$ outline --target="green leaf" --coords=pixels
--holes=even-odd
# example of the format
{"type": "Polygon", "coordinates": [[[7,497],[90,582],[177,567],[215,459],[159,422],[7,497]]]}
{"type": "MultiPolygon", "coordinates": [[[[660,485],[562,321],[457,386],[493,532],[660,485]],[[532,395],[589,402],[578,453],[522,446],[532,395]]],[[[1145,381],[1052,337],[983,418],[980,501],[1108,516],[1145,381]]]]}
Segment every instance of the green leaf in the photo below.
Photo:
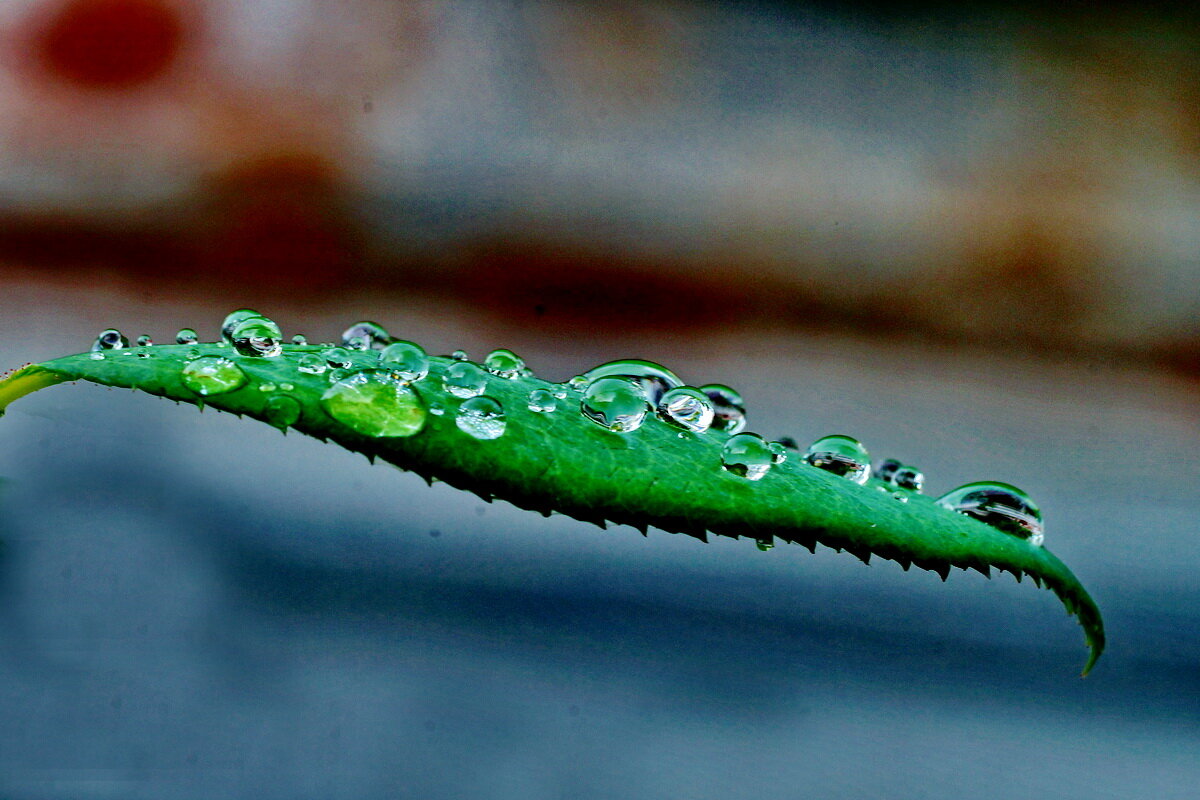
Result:
{"type": "MultiPolygon", "coordinates": [[[[1091,651],[1083,672],[1086,676],[1105,646],[1100,610],[1070,570],[1046,548],[936,505],[929,497],[906,491],[907,503],[893,498],[894,487],[874,479],[862,486],[793,458],[771,468],[764,478],[753,482],[721,468],[721,449],[728,436],[715,430],[692,435],[653,418],[629,434],[608,431],[578,413],[580,394],[572,389],[553,414],[530,411],[527,400],[532,389],[559,390],[563,388],[528,375],[507,379],[488,374],[486,394],[503,406],[507,426],[499,438],[480,439],[463,432],[454,421],[463,400],[445,391],[442,377],[457,360],[432,356],[428,376],[386,396],[360,392],[345,400],[359,411],[335,410],[336,420],[321,399],[331,387],[330,375],[301,371],[301,360],[319,355],[325,347],[287,345],[277,357],[244,356],[225,343],[139,347],[69,356],[22,368],[0,383],[0,414],[14,399],[60,382],[78,380],[128,388],[251,417],[296,430],[460,488],[546,514],[557,512],[603,526],[608,522],[688,534],[703,540],[710,534],[798,543],[814,551],[817,544],[849,552],[867,563],[872,555],[938,572],[945,579],[951,567],[1009,571],[1019,580],[1024,574],[1055,592],[1069,613],[1077,615],[1091,651]],[[199,357],[232,361],[247,378],[240,387],[202,397],[184,382],[184,367],[199,357]],[[392,403],[392,413],[382,415],[396,426],[380,432],[354,415],[379,411],[367,401],[392,403]]],[[[379,369],[379,353],[350,350],[347,374],[379,369]]]]}

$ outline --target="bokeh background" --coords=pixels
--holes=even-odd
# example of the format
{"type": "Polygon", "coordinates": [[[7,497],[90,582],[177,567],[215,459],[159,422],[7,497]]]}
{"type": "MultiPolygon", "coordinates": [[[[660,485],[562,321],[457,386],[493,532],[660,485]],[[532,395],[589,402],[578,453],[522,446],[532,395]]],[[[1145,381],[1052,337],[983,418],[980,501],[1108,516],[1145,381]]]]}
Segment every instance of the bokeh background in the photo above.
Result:
{"type": "Polygon", "coordinates": [[[1080,633],[1047,591],[957,571],[949,579],[819,551],[599,528],[479,500],[298,436],[129,393],[89,386],[49,390],[15,404],[0,423],[0,789],[4,798],[1028,798],[1192,798],[1200,778],[1200,418],[1200,15],[1189,9],[1140,13],[1114,5],[801,3],[323,0],[6,0],[0,11],[0,369],[81,350],[106,326],[168,342],[186,324],[213,338],[226,311],[249,304],[318,341],[366,317],[437,352],[514,347],[540,375],[562,380],[611,357],[636,356],[665,362],[691,383],[729,382],[748,398],[750,428],[770,437],[852,433],[873,451],[923,466],[933,494],[985,477],[1026,487],[1047,514],[1047,544],[1077,572],[1104,610],[1112,647],[1085,681],[1080,633]]]}

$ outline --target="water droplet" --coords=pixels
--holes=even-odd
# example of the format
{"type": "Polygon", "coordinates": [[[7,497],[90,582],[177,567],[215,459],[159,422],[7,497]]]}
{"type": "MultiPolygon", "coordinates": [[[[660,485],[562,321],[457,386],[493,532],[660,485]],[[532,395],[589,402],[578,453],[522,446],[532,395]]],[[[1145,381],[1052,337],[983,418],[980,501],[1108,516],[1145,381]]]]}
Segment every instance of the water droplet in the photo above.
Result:
{"type": "Polygon", "coordinates": [[[111,328],[103,331],[96,338],[91,347],[92,352],[111,350],[123,349],[129,346],[128,340],[116,329],[111,328]]]}
{"type": "Polygon", "coordinates": [[[189,345],[198,343],[198,334],[194,329],[188,328],[182,328],[177,333],[175,338],[176,344],[183,345],[189,345]]]}
{"type": "Polygon", "coordinates": [[[1033,545],[1043,544],[1044,530],[1042,515],[1038,506],[1019,488],[1005,483],[985,481],[966,484],[947,493],[936,501],[938,505],[974,518],[1005,532],[1029,540],[1033,545]]]}
{"type": "Polygon", "coordinates": [[[342,344],[350,349],[363,350],[369,349],[382,350],[393,340],[390,334],[380,325],[371,321],[360,321],[346,329],[342,335],[342,344]]]}
{"type": "Polygon", "coordinates": [[[844,477],[858,484],[865,484],[869,479],[871,470],[869,455],[861,443],[851,437],[840,435],[831,435],[819,439],[806,450],[805,459],[811,465],[844,477]]]}
{"type": "Polygon", "coordinates": [[[901,488],[917,492],[921,492],[925,481],[925,476],[921,471],[914,467],[906,465],[896,471],[892,478],[892,483],[901,488]]]}
{"type": "Polygon", "coordinates": [[[412,388],[383,371],[363,371],[348,375],[332,384],[321,397],[321,404],[331,417],[360,434],[371,437],[407,437],[418,433],[424,425],[426,418],[426,409],[420,398],[412,388]]]}
{"type": "Polygon", "coordinates": [[[428,373],[429,361],[425,350],[418,345],[408,341],[396,341],[384,348],[380,355],[380,361],[381,367],[391,370],[400,378],[407,381],[415,381],[423,379],[428,373]]]}
{"type": "Polygon", "coordinates": [[[685,386],[672,388],[663,395],[656,408],[657,415],[667,423],[694,433],[702,433],[708,430],[714,420],[714,410],[711,402],[705,394],[697,389],[685,386]]]}
{"type": "Polygon", "coordinates": [[[576,375],[570,379],[567,383],[569,389],[582,392],[587,386],[589,382],[588,378],[582,375],[576,375]]]}
{"type": "Polygon", "coordinates": [[[486,370],[499,377],[510,380],[520,377],[525,367],[524,361],[509,349],[497,349],[488,354],[483,363],[486,370]]]}
{"type": "Polygon", "coordinates": [[[235,350],[241,355],[253,357],[278,357],[282,351],[282,334],[277,324],[266,318],[260,316],[246,318],[236,324],[229,336],[235,350]]]}
{"type": "Polygon", "coordinates": [[[152,339],[148,334],[143,334],[138,336],[136,341],[136,345],[140,347],[146,347],[154,345],[152,339]]]}
{"type": "Polygon", "coordinates": [[[757,540],[756,544],[758,550],[766,552],[774,548],[774,544],[772,541],[762,540],[757,540]]]}
{"type": "Polygon", "coordinates": [[[103,360],[105,357],[103,353],[98,351],[94,351],[90,353],[89,359],[94,360],[103,360]]]}
{"type": "Polygon", "coordinates": [[[906,503],[909,501],[909,497],[903,492],[898,491],[892,493],[892,498],[902,503],[906,503]]]}
{"type": "Polygon", "coordinates": [[[740,394],[730,387],[722,384],[709,384],[699,388],[713,402],[714,410],[714,417],[712,428],[731,434],[739,433],[746,427],[746,411],[743,399],[740,394]]]}
{"type": "Polygon", "coordinates": [[[442,416],[444,413],[444,408],[439,404],[434,404],[430,405],[429,412],[436,416],[442,416]]]}
{"type": "Polygon", "coordinates": [[[298,370],[303,373],[319,375],[324,373],[328,367],[323,357],[312,354],[304,354],[298,360],[298,370]]]}
{"type": "Polygon", "coordinates": [[[528,406],[529,410],[540,413],[549,413],[554,412],[557,408],[557,400],[552,393],[544,389],[535,389],[530,392],[528,399],[528,406]]]}
{"type": "Polygon", "coordinates": [[[874,477],[882,481],[891,482],[892,478],[898,469],[903,466],[902,462],[890,458],[882,461],[874,470],[874,477]]]}
{"type": "Polygon", "coordinates": [[[631,380],[619,377],[604,377],[593,381],[588,385],[581,400],[581,411],[587,418],[611,431],[627,433],[637,429],[643,422],[649,407],[643,388],[631,380]]]}
{"type": "Polygon", "coordinates": [[[556,399],[566,399],[568,393],[564,384],[556,385],[555,389],[552,393],[556,399]]]}
{"type": "Polygon", "coordinates": [[[774,464],[780,464],[786,462],[788,455],[786,446],[780,442],[770,442],[768,446],[772,454],[772,459],[774,464]]]}
{"type": "Polygon", "coordinates": [[[182,382],[189,389],[202,396],[208,396],[226,393],[238,389],[246,383],[247,376],[237,365],[228,359],[218,356],[204,356],[190,361],[182,369],[182,382]]]}
{"type": "Polygon", "coordinates": [[[350,368],[352,361],[350,353],[345,349],[341,347],[332,347],[324,350],[321,354],[329,368],[350,368]]]}
{"type": "Polygon", "coordinates": [[[631,380],[641,387],[651,406],[657,406],[666,392],[671,389],[682,386],[683,382],[671,371],[654,362],[640,359],[623,359],[602,364],[587,371],[582,377],[589,383],[603,378],[616,377],[631,380]]]}
{"type": "Polygon", "coordinates": [[[352,373],[349,369],[333,369],[328,372],[327,378],[330,383],[336,383],[352,373]]]}
{"type": "Polygon", "coordinates": [[[294,385],[290,383],[284,382],[279,383],[279,389],[283,391],[291,391],[294,389],[294,385]]]}
{"type": "Polygon", "coordinates": [[[460,362],[450,365],[446,370],[443,381],[444,390],[452,395],[461,398],[471,398],[482,394],[486,388],[487,380],[486,375],[482,369],[470,363],[460,362]]]}
{"type": "Polygon", "coordinates": [[[308,341],[306,336],[302,334],[295,334],[291,339],[291,343],[294,345],[304,346],[308,344],[308,341]]]}
{"type": "Polygon", "coordinates": [[[187,352],[187,356],[189,359],[199,357],[202,352],[197,348],[190,348],[187,352]]]}
{"type": "Polygon", "coordinates": [[[506,424],[503,408],[499,402],[489,396],[478,396],[465,400],[460,406],[455,421],[458,428],[477,439],[489,440],[499,438],[504,432],[506,424]]]}
{"type": "Polygon", "coordinates": [[[254,317],[259,317],[263,316],[256,311],[251,309],[239,309],[228,314],[222,322],[221,331],[222,339],[228,342],[232,342],[232,334],[235,327],[244,320],[254,317]]]}
{"type": "Polygon", "coordinates": [[[731,473],[752,480],[759,480],[765,476],[773,464],[773,455],[766,441],[756,433],[738,433],[726,441],[722,449],[722,466],[731,473]]]}
{"type": "Polygon", "coordinates": [[[777,439],[778,443],[789,450],[798,451],[800,450],[799,443],[792,437],[788,436],[784,436],[777,439]]]}
{"type": "Polygon", "coordinates": [[[264,408],[264,420],[276,428],[284,429],[296,423],[301,415],[301,405],[295,398],[285,395],[275,395],[270,398],[264,408]]]}
{"type": "Polygon", "coordinates": [[[467,361],[469,357],[468,356],[467,352],[461,349],[456,349],[458,350],[453,351],[450,357],[454,360],[459,361],[467,361]]]}
{"type": "Polygon", "coordinates": [[[261,392],[274,392],[277,388],[275,384],[268,382],[260,383],[257,388],[261,392]]]}

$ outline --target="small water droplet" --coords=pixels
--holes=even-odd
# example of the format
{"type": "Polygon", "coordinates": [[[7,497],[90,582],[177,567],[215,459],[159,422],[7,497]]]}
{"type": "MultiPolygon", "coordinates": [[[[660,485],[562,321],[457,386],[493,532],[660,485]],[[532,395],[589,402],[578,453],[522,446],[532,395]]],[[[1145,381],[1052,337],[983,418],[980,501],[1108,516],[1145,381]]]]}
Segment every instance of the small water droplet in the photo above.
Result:
{"type": "Polygon", "coordinates": [[[519,378],[525,368],[524,361],[509,349],[496,349],[487,355],[483,363],[486,370],[491,373],[504,379],[513,380],[519,378]]]}
{"type": "Polygon", "coordinates": [[[199,357],[201,353],[200,348],[190,348],[187,352],[187,356],[189,359],[199,357]]]}
{"type": "Polygon", "coordinates": [[[254,317],[259,317],[263,316],[253,309],[247,309],[245,308],[236,310],[227,315],[222,323],[221,330],[221,339],[227,342],[232,342],[232,334],[235,327],[244,320],[254,317]]]}
{"type": "Polygon", "coordinates": [[[146,347],[154,345],[152,339],[148,334],[143,334],[138,336],[136,341],[136,345],[140,347],[146,347]]]}
{"type": "Polygon", "coordinates": [[[111,328],[100,332],[94,341],[91,347],[92,352],[123,349],[129,346],[128,340],[116,329],[111,328]]]}
{"type": "Polygon", "coordinates": [[[412,388],[383,371],[362,371],[347,375],[330,386],[321,397],[321,404],[331,417],[362,435],[372,437],[407,437],[418,433],[424,425],[426,418],[426,407],[412,388]]]}
{"type": "Polygon", "coordinates": [[[841,435],[833,435],[820,438],[809,447],[804,457],[808,464],[844,477],[858,484],[864,484],[869,480],[871,469],[869,456],[864,446],[852,437],[841,435]]]}
{"type": "Polygon", "coordinates": [[[565,399],[569,395],[565,384],[557,384],[552,393],[555,398],[560,400],[565,399]]]}
{"type": "Polygon", "coordinates": [[[493,398],[486,396],[477,396],[465,400],[460,406],[455,421],[458,428],[477,439],[489,440],[498,438],[504,433],[506,425],[505,415],[501,404],[493,398]]]}
{"type": "Polygon", "coordinates": [[[347,328],[342,335],[342,344],[350,349],[361,350],[371,349],[376,350],[383,350],[393,339],[385,328],[377,323],[370,321],[360,321],[347,328]]]}
{"type": "Polygon", "coordinates": [[[324,373],[328,368],[324,358],[318,356],[313,354],[306,354],[299,357],[297,369],[302,373],[319,375],[324,373]]]}
{"type": "Polygon", "coordinates": [[[430,413],[436,416],[442,416],[444,413],[444,407],[439,404],[435,404],[431,405],[429,409],[430,413]]]}
{"type": "Polygon", "coordinates": [[[198,343],[198,334],[194,329],[188,328],[182,328],[177,333],[175,338],[176,344],[183,345],[189,345],[198,343]]]}
{"type": "Polygon", "coordinates": [[[743,399],[740,394],[730,387],[722,384],[709,384],[699,388],[713,402],[714,412],[714,417],[712,428],[730,434],[740,433],[746,427],[746,411],[743,399]]]}
{"type": "Polygon", "coordinates": [[[905,493],[898,491],[893,492],[891,496],[896,500],[902,503],[905,503],[909,502],[909,497],[905,493]]]}
{"type": "Polygon", "coordinates": [[[605,377],[589,382],[579,405],[584,416],[608,430],[621,433],[627,433],[637,429],[643,422],[649,407],[643,388],[631,380],[619,377],[605,377]]]}
{"type": "Polygon", "coordinates": [[[277,386],[273,383],[265,382],[258,385],[258,390],[265,393],[270,392],[276,391],[277,386]]]}
{"type": "Polygon", "coordinates": [[[380,355],[380,367],[391,370],[400,378],[407,381],[419,381],[428,375],[429,361],[425,350],[415,343],[407,341],[396,341],[384,348],[380,355]]]}
{"type": "Polygon", "coordinates": [[[469,358],[466,350],[458,349],[453,351],[450,357],[454,360],[459,361],[467,361],[469,358]]]}
{"type": "Polygon", "coordinates": [[[651,406],[656,407],[666,392],[676,387],[680,387],[684,384],[674,373],[657,363],[640,359],[623,359],[602,364],[587,371],[582,377],[589,383],[603,378],[616,377],[631,380],[641,388],[651,406]]]}
{"type": "Polygon", "coordinates": [[[708,430],[713,423],[714,415],[713,405],[706,395],[697,388],[683,386],[670,389],[663,395],[656,408],[657,416],[668,423],[694,433],[702,433],[708,430]]]}
{"type": "Polygon", "coordinates": [[[291,339],[291,343],[294,345],[304,346],[308,344],[308,341],[306,336],[302,334],[295,334],[291,339]]]}
{"type": "Polygon", "coordinates": [[[773,464],[773,455],[766,441],[756,433],[738,433],[726,441],[722,449],[722,466],[731,473],[752,480],[759,480],[765,476],[773,464]]]}
{"type": "Polygon", "coordinates": [[[770,442],[768,446],[772,454],[773,463],[777,465],[786,462],[788,455],[787,448],[780,442],[770,442]]]}
{"type": "Polygon", "coordinates": [[[470,398],[480,395],[485,391],[487,383],[486,373],[480,368],[471,363],[460,362],[450,365],[446,370],[443,380],[443,388],[453,396],[461,398],[470,398]]]}
{"type": "Polygon", "coordinates": [[[948,492],[936,501],[938,505],[981,521],[1007,533],[1029,540],[1034,545],[1042,545],[1044,537],[1044,526],[1040,509],[1024,491],[1007,483],[984,481],[966,484],[948,492]]]}
{"type": "Polygon", "coordinates": [[[529,410],[540,413],[549,413],[554,412],[557,408],[557,399],[551,392],[544,389],[535,389],[530,392],[528,399],[528,406],[529,410]]]}
{"type": "Polygon", "coordinates": [[[902,462],[890,458],[882,461],[874,470],[874,477],[882,481],[890,482],[895,472],[903,466],[902,462]]]}
{"type": "Polygon", "coordinates": [[[321,354],[329,368],[350,368],[352,361],[350,353],[345,349],[341,347],[332,347],[324,350],[321,354]]]}
{"type": "Polygon", "coordinates": [[[917,492],[922,490],[925,480],[924,474],[916,468],[905,464],[895,459],[885,459],[874,471],[875,477],[891,485],[917,492]]]}
{"type": "Polygon", "coordinates": [[[757,540],[756,544],[758,550],[766,552],[774,548],[774,544],[773,541],[763,540],[757,540]]]}
{"type": "Polygon", "coordinates": [[[90,353],[89,359],[93,360],[104,360],[105,356],[102,352],[94,351],[90,353]]]}
{"type": "Polygon", "coordinates": [[[794,451],[799,451],[800,447],[797,441],[793,437],[787,436],[783,436],[777,440],[779,444],[788,449],[794,451]]]}
{"type": "Polygon", "coordinates": [[[204,356],[190,361],[182,368],[181,380],[186,387],[199,395],[208,396],[226,393],[238,389],[246,383],[247,377],[240,367],[228,359],[218,356],[204,356]]]}
{"type": "Polygon", "coordinates": [[[279,383],[279,389],[283,391],[291,391],[294,389],[294,385],[290,383],[284,382],[279,383]]]}
{"type": "Polygon", "coordinates": [[[270,398],[264,408],[264,415],[265,421],[277,428],[284,429],[296,423],[300,418],[302,409],[300,404],[295,398],[285,395],[275,395],[270,398]]]}
{"type": "Polygon", "coordinates": [[[349,369],[331,369],[326,377],[331,384],[340,381],[352,373],[349,369]]]}
{"type": "Polygon", "coordinates": [[[576,375],[570,379],[567,383],[568,388],[572,390],[582,392],[587,386],[589,382],[588,378],[582,375],[576,375]]]}
{"type": "Polygon", "coordinates": [[[271,320],[260,316],[244,318],[235,325],[229,337],[236,351],[242,356],[275,358],[282,353],[282,334],[278,325],[271,320]]]}

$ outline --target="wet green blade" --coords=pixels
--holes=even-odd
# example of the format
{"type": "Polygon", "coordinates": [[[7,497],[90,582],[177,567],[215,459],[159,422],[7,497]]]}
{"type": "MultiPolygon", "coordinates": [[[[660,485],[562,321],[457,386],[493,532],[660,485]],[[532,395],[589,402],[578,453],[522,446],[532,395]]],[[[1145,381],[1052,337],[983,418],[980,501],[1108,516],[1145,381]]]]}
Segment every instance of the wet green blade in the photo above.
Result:
{"type": "MultiPolygon", "coordinates": [[[[873,478],[865,487],[808,465],[796,456],[772,468],[762,480],[750,481],[721,468],[721,449],[728,436],[717,431],[691,435],[653,418],[626,435],[607,431],[578,413],[580,393],[571,391],[555,413],[538,413],[527,408],[531,390],[559,388],[535,377],[487,378],[486,394],[503,405],[507,421],[503,436],[482,440],[464,433],[455,422],[462,400],[445,391],[442,378],[456,360],[431,357],[429,376],[413,384],[414,401],[427,412],[419,424],[409,417],[403,432],[420,429],[415,435],[371,437],[331,417],[320,399],[330,386],[330,375],[301,372],[301,360],[323,352],[321,347],[288,345],[279,357],[246,357],[221,344],[156,346],[70,356],[22,368],[0,383],[0,412],[16,398],[56,383],[81,379],[111,386],[125,387],[280,424],[279,397],[288,396],[296,401],[283,425],[450,485],[546,514],[557,512],[602,525],[609,521],[644,529],[649,526],[706,539],[707,534],[794,542],[812,549],[818,544],[850,552],[866,562],[873,555],[947,575],[951,567],[1004,570],[1050,588],[1082,625],[1091,652],[1083,673],[1089,672],[1105,645],[1100,610],[1070,570],[1048,550],[936,505],[930,498],[908,491],[908,502],[899,502],[873,478]],[[220,357],[234,362],[247,379],[238,388],[202,398],[184,383],[184,366],[198,357],[220,357]]],[[[378,368],[378,352],[349,351],[350,371],[378,368]]]]}

